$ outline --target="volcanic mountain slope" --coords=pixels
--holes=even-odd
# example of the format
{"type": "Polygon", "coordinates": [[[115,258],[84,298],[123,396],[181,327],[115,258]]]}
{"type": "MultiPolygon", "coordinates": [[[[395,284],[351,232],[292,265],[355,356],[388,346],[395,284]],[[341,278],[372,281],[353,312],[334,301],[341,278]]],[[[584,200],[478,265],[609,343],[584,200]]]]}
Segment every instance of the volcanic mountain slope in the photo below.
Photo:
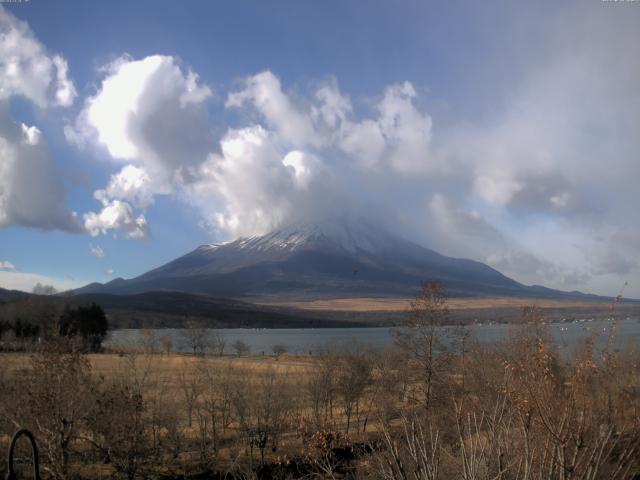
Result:
{"type": "Polygon", "coordinates": [[[486,265],[476,261],[448,257],[408,241],[399,236],[363,220],[335,220],[316,223],[299,223],[264,235],[242,238],[228,243],[202,245],[192,252],[131,280],[117,279],[105,284],[91,284],[75,291],[81,293],[131,294],[154,290],[171,290],[212,295],[220,297],[279,298],[332,298],[366,296],[411,296],[415,294],[421,282],[429,279],[440,280],[446,287],[449,294],[455,296],[518,296],[557,297],[578,295],[537,287],[524,286],[486,265]]]}

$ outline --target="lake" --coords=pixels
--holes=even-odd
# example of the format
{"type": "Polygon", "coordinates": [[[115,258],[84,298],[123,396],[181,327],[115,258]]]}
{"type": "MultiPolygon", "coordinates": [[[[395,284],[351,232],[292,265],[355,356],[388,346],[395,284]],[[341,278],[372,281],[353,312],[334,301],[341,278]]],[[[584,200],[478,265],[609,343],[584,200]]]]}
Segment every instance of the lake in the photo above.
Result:
{"type": "MultiPolygon", "coordinates": [[[[376,348],[383,348],[393,343],[393,335],[388,327],[370,328],[280,329],[219,329],[214,331],[223,333],[226,343],[225,353],[232,353],[231,346],[234,341],[241,340],[249,345],[253,354],[270,354],[274,345],[284,345],[290,353],[301,354],[312,354],[327,345],[333,345],[340,350],[355,344],[370,346],[376,348]]],[[[615,347],[620,348],[629,343],[640,346],[640,319],[628,318],[620,320],[584,320],[572,322],[550,324],[551,332],[556,343],[567,354],[571,352],[594,332],[599,334],[598,343],[601,347],[606,343],[608,335],[614,325],[616,326],[615,347]]],[[[157,339],[164,336],[171,338],[172,349],[177,352],[190,352],[182,329],[166,329],[146,330],[122,329],[111,332],[105,346],[130,348],[143,345],[150,333],[157,339]]],[[[509,324],[490,324],[486,325],[475,325],[467,327],[481,343],[492,343],[504,338],[510,330],[509,324]]],[[[443,333],[454,327],[442,327],[443,333]]]]}

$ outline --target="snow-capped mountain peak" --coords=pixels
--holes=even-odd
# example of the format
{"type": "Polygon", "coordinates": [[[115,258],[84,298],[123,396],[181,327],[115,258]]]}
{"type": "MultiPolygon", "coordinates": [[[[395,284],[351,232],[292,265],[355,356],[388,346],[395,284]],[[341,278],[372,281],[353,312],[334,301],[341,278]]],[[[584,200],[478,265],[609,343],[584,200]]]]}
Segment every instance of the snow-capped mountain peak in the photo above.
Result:
{"type": "Polygon", "coordinates": [[[295,251],[307,248],[316,248],[321,247],[326,249],[341,250],[347,253],[367,252],[373,253],[382,249],[392,248],[400,239],[367,221],[362,219],[350,220],[340,218],[318,222],[297,222],[264,235],[258,235],[237,240],[235,243],[237,247],[246,250],[266,251],[275,250],[295,251]]]}
{"type": "Polygon", "coordinates": [[[423,281],[434,278],[443,281],[452,292],[464,295],[525,295],[527,291],[525,287],[483,264],[471,260],[450,258],[411,242],[366,220],[340,217],[330,220],[311,222],[298,222],[268,233],[216,244],[202,245],[195,250],[162,266],[116,286],[91,287],[95,291],[126,293],[163,289],[227,296],[291,295],[318,297],[353,295],[357,296],[412,295],[423,281]]]}

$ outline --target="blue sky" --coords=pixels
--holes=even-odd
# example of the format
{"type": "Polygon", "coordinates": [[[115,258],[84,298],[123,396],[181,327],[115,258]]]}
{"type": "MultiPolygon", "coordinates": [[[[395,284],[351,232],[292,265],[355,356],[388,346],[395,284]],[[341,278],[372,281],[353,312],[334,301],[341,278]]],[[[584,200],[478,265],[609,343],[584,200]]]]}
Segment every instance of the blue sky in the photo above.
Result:
{"type": "Polygon", "coordinates": [[[346,209],[378,216],[380,223],[442,253],[481,260],[526,283],[614,295],[628,281],[628,293],[640,296],[640,219],[635,210],[639,144],[636,126],[640,120],[638,2],[417,2],[248,2],[169,1],[97,2],[32,0],[3,4],[0,21],[0,174],[0,287],[30,289],[37,280],[62,288],[137,275],[203,244],[262,232],[299,219],[346,209]]]}

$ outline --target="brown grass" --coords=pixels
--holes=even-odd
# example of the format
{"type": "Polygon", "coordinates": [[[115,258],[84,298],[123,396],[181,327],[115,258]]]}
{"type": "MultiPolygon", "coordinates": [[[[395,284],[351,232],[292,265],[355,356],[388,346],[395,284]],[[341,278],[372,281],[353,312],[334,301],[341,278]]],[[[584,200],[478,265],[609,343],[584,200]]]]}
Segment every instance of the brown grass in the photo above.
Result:
{"type": "MultiPolygon", "coordinates": [[[[491,298],[451,298],[447,300],[447,305],[450,310],[468,310],[506,308],[519,308],[523,306],[535,304],[541,308],[591,308],[599,310],[611,309],[611,301],[606,301],[522,298],[506,297],[493,297],[491,298]]],[[[386,311],[404,311],[408,309],[411,298],[364,298],[347,298],[301,301],[277,302],[261,302],[265,305],[291,307],[314,311],[344,311],[363,312],[386,311]]]]}
{"type": "MultiPolygon", "coordinates": [[[[142,398],[140,443],[155,445],[137,456],[149,474],[181,478],[208,469],[223,472],[255,467],[261,460],[275,465],[293,458],[316,469],[310,478],[346,478],[328,471],[333,447],[363,442],[373,448],[368,455],[350,465],[358,469],[355,478],[394,480],[404,478],[394,468],[405,465],[422,473],[416,480],[444,478],[536,480],[547,479],[561,480],[610,478],[625,480],[640,472],[640,369],[640,353],[632,348],[619,351],[596,347],[593,336],[570,359],[561,356],[550,339],[550,331],[538,308],[526,309],[505,340],[491,346],[479,345],[459,331],[451,351],[437,355],[437,314],[442,304],[414,304],[410,335],[397,338],[402,350],[378,352],[357,350],[314,357],[287,355],[280,356],[218,357],[160,353],[156,351],[87,355],[93,378],[89,384],[134,402],[142,398]],[[206,404],[214,399],[232,414],[212,445],[213,434],[201,428],[212,418],[206,404]],[[268,432],[271,439],[262,459],[255,449],[256,432],[268,432]],[[355,410],[347,409],[346,393],[356,395],[355,410]],[[132,389],[110,389],[113,379],[132,389]],[[423,473],[437,465],[441,473],[432,477],[423,473]],[[200,392],[190,400],[189,388],[193,385],[200,392]],[[148,373],[147,381],[139,381],[143,371],[148,373]]],[[[37,382],[21,382],[34,367],[31,354],[2,353],[0,357],[0,423],[3,409],[32,423],[41,410],[22,409],[51,380],[50,363],[45,363],[37,382]]],[[[102,401],[93,418],[107,420],[96,425],[85,419],[81,429],[103,441],[121,457],[131,453],[128,443],[118,451],[121,435],[106,436],[111,428],[133,435],[126,427],[138,418],[128,402],[118,403],[112,411],[107,408],[111,403],[102,401]]],[[[73,472],[87,478],[117,477],[114,464],[105,465],[95,447],[76,439],[71,465],[73,472]]],[[[485,308],[514,307],[519,299],[483,299],[485,308]]],[[[5,447],[14,425],[5,421],[0,427],[0,449],[5,447]]],[[[457,300],[450,300],[447,307],[460,308],[457,300]]],[[[56,369],[59,379],[70,369],[56,369]]],[[[611,308],[605,303],[598,303],[599,309],[611,308]]],[[[133,478],[151,478],[140,472],[133,478]]],[[[461,301],[467,307],[474,299],[461,301]]],[[[50,355],[53,364],[59,354],[50,355]]],[[[219,427],[223,422],[213,414],[219,427]]]]}
{"type": "MultiPolygon", "coordinates": [[[[186,370],[190,370],[199,364],[204,364],[212,368],[223,368],[231,365],[258,374],[262,373],[267,370],[273,370],[277,373],[303,374],[309,371],[318,361],[313,357],[289,355],[283,355],[277,360],[275,356],[235,357],[230,356],[220,357],[197,357],[175,353],[169,354],[156,354],[152,356],[151,373],[164,379],[177,381],[179,372],[186,370]]],[[[87,355],[94,373],[108,376],[121,367],[123,360],[121,354],[111,353],[91,354],[87,355]]],[[[30,355],[23,353],[2,353],[0,357],[9,373],[29,368],[30,355]]],[[[140,363],[147,360],[148,356],[140,356],[135,362],[140,363]]]]}

